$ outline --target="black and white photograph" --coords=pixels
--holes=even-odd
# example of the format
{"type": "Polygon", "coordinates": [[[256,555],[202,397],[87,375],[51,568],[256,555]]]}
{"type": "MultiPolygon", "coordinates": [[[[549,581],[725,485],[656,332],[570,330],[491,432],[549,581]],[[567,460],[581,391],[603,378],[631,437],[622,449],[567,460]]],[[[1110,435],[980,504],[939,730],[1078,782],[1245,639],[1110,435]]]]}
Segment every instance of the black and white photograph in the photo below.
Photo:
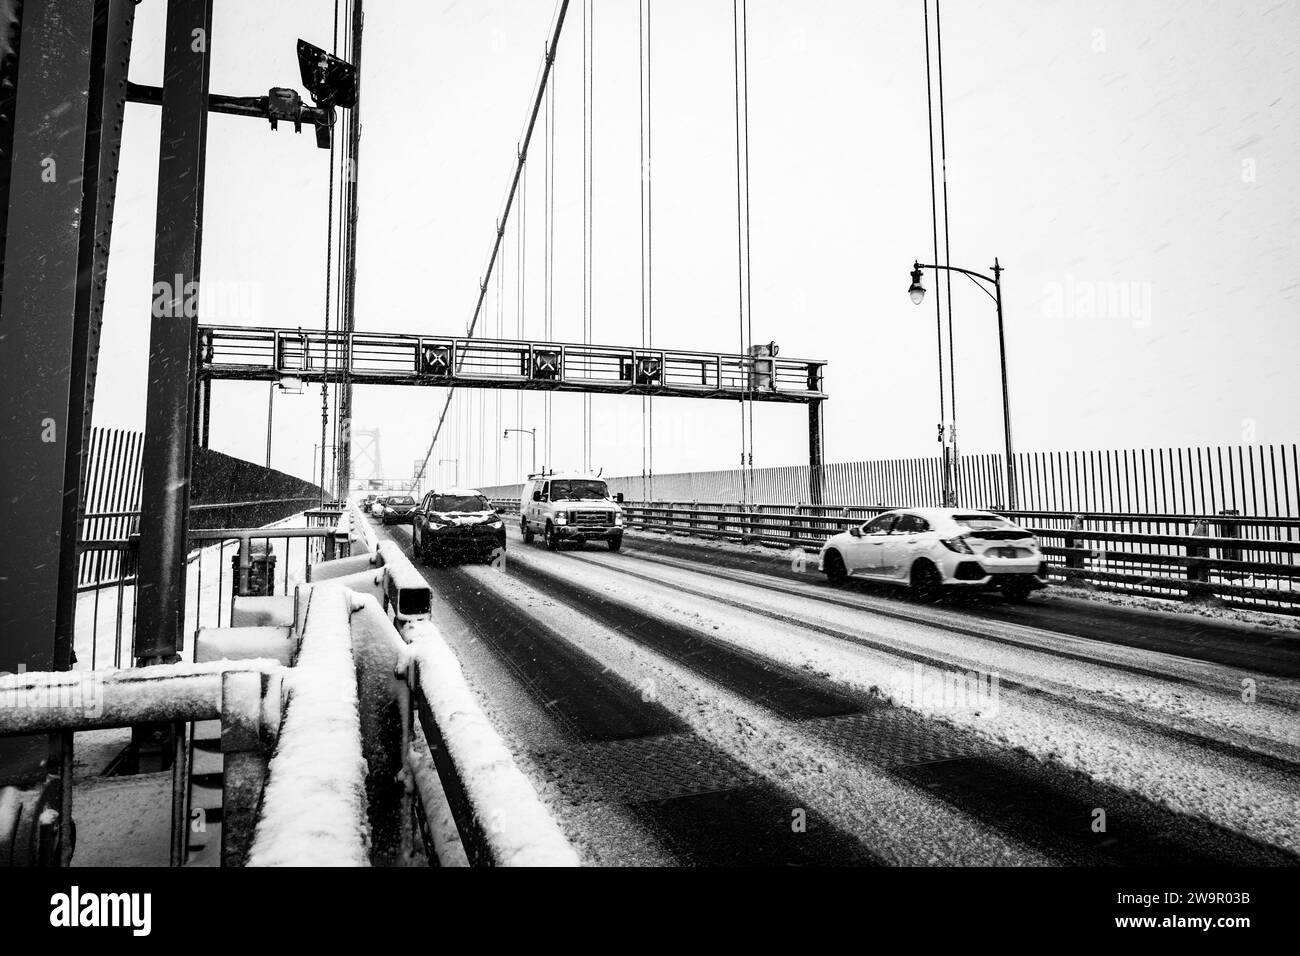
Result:
{"type": "MultiPolygon", "coordinates": [[[[108,939],[196,940],[198,906],[281,894],[303,907],[318,885],[386,909],[398,898],[508,892],[446,874],[373,874],[423,868],[620,869],[587,892],[646,902],[693,887],[838,888],[851,912],[926,906],[939,934],[963,912],[991,927],[1181,942],[1195,933],[1228,947],[1296,926],[1281,895],[1300,846],[1300,1],[1251,0],[0,0],[0,508],[0,938],[91,929],[108,939]]],[[[583,885],[557,873],[529,880],[528,893],[583,885]]]]}

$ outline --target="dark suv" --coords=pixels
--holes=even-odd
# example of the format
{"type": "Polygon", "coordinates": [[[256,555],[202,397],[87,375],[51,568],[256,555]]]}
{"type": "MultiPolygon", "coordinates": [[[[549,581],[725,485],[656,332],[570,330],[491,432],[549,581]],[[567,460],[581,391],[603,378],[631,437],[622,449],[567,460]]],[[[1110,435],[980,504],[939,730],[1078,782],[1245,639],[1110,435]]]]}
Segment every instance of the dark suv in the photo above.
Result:
{"type": "Polygon", "coordinates": [[[386,498],[381,517],[382,524],[387,525],[394,523],[410,523],[416,507],[414,499],[409,495],[393,495],[386,498]]]}
{"type": "Polygon", "coordinates": [[[504,522],[486,498],[479,491],[454,489],[447,491],[434,491],[427,494],[415,510],[412,531],[412,552],[414,559],[426,564],[435,562],[442,563],[454,558],[487,560],[506,550],[506,535],[504,522]]]}

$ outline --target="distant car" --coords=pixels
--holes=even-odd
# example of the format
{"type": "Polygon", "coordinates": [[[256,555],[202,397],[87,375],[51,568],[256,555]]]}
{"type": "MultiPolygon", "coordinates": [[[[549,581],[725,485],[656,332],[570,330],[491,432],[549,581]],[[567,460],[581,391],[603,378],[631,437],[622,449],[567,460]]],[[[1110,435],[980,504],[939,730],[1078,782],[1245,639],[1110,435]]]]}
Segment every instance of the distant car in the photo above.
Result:
{"type": "Polygon", "coordinates": [[[375,501],[379,496],[375,494],[368,494],[362,500],[360,506],[363,512],[370,512],[375,501]]]}
{"type": "Polygon", "coordinates": [[[1010,601],[1024,601],[1032,591],[1047,586],[1047,564],[1034,536],[1001,515],[979,510],[926,508],[889,511],[826,541],[819,556],[819,568],[834,585],[851,576],[907,586],[919,597],[930,600],[946,589],[998,589],[1010,601]]]}
{"type": "Polygon", "coordinates": [[[383,509],[387,500],[384,496],[376,496],[369,508],[370,514],[374,517],[382,517],[383,509]]]}
{"type": "Polygon", "coordinates": [[[412,553],[415,560],[424,563],[443,563],[454,558],[488,559],[506,549],[506,532],[503,520],[484,495],[475,489],[450,488],[432,491],[425,495],[414,514],[412,530],[412,553]]]}
{"type": "Polygon", "coordinates": [[[409,495],[393,495],[385,498],[380,516],[382,524],[387,525],[397,523],[410,523],[416,506],[414,499],[409,495]]]}

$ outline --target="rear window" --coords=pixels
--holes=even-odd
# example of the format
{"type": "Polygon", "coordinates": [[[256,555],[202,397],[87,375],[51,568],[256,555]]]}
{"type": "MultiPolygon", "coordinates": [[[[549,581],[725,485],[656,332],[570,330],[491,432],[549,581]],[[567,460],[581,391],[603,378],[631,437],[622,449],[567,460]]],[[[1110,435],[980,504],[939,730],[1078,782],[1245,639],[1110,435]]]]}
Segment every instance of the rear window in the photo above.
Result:
{"type": "Polygon", "coordinates": [[[961,526],[975,530],[1014,529],[1018,527],[1014,523],[1003,517],[995,515],[963,514],[953,515],[953,521],[961,526]]]}
{"type": "Polygon", "coordinates": [[[430,498],[429,508],[436,512],[476,512],[492,510],[490,504],[484,496],[458,495],[435,495],[430,498]]]}

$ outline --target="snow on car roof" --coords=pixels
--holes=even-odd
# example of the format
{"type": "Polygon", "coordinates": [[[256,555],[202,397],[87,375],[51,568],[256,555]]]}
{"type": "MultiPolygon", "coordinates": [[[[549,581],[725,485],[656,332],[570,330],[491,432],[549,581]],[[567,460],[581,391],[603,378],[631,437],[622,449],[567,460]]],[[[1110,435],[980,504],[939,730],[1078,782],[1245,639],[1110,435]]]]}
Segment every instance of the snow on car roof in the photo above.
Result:
{"type": "Polygon", "coordinates": [[[541,482],[555,480],[582,480],[603,481],[607,480],[602,477],[593,474],[576,472],[557,472],[557,473],[533,476],[530,480],[541,482]]]}
{"type": "Polygon", "coordinates": [[[482,492],[476,489],[454,487],[442,489],[435,489],[431,492],[436,495],[449,496],[482,496],[482,492]]]}
{"type": "Polygon", "coordinates": [[[1004,516],[986,509],[976,508],[954,508],[923,507],[919,508],[899,508],[890,510],[900,513],[914,514],[930,520],[950,520],[957,515],[973,515],[983,517],[989,517],[1006,518],[1004,516]]]}

